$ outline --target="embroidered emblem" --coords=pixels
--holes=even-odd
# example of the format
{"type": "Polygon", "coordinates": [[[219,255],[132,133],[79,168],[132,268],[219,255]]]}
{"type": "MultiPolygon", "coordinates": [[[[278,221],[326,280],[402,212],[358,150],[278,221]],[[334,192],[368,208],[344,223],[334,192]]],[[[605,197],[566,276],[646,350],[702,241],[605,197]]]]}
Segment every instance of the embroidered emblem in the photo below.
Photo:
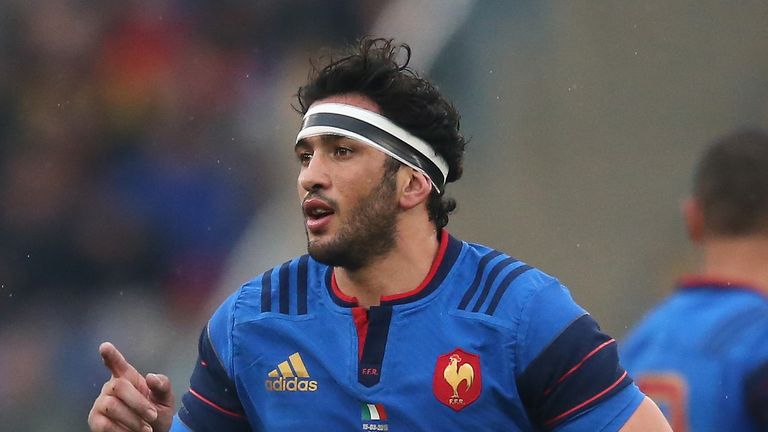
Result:
{"type": "Polygon", "coordinates": [[[317,381],[311,379],[308,371],[298,352],[289,356],[288,360],[282,362],[274,369],[268,373],[268,377],[265,383],[267,391],[282,392],[286,391],[289,392],[313,392],[317,390],[318,386],[317,381]]]}
{"type": "Polygon", "coordinates": [[[459,411],[475,401],[479,397],[482,386],[480,360],[479,356],[469,353],[458,348],[453,351],[438,357],[433,378],[433,391],[436,398],[441,402],[454,410],[459,411]]]}

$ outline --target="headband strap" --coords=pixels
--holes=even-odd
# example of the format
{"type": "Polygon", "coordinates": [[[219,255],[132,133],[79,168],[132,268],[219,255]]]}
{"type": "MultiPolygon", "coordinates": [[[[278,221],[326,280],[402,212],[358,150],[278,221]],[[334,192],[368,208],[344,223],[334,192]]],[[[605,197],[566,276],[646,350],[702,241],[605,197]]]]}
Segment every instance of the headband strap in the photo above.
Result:
{"type": "Polygon", "coordinates": [[[448,173],[448,165],[444,159],[431,148],[426,142],[403,129],[387,118],[377,113],[354,106],[335,103],[323,103],[311,107],[305,115],[302,127],[297,136],[296,142],[308,137],[322,135],[336,135],[346,137],[363,142],[385,153],[406,165],[426,175],[439,193],[442,193],[448,173]]]}

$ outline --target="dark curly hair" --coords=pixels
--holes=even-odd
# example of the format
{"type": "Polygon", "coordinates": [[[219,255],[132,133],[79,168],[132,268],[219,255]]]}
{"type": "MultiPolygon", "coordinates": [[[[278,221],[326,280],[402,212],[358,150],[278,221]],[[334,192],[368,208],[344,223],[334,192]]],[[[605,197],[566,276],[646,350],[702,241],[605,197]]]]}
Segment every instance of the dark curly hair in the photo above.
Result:
{"type": "Polygon", "coordinates": [[[709,233],[733,236],[746,235],[768,231],[768,133],[758,129],[748,129],[734,132],[715,141],[708,149],[699,163],[694,178],[694,195],[701,205],[704,218],[705,228],[709,233]]]}
{"type": "MultiPolygon", "coordinates": [[[[441,95],[436,86],[408,67],[411,56],[411,48],[406,44],[397,44],[391,39],[365,37],[346,51],[319,58],[320,64],[313,61],[307,84],[299,88],[297,95],[299,107],[293,107],[303,115],[315,101],[336,95],[358,93],[368,97],[380,107],[382,114],[398,125],[426,142],[445,159],[449,167],[446,183],[458,180],[463,173],[463,155],[466,141],[460,133],[460,116],[455,107],[441,95]]],[[[428,215],[438,230],[447,225],[450,213],[456,208],[456,201],[433,190],[427,202],[428,215]]],[[[399,162],[393,166],[400,167],[399,162]]]]}

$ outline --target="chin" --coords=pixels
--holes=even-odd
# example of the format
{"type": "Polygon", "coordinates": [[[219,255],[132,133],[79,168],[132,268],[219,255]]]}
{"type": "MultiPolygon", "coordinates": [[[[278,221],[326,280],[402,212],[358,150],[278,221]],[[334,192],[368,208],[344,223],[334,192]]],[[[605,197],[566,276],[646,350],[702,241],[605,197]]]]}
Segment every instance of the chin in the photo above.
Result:
{"type": "Polygon", "coordinates": [[[337,245],[333,245],[331,241],[321,242],[315,240],[308,241],[308,253],[314,260],[327,265],[335,267],[344,267],[352,269],[360,268],[360,260],[356,259],[358,257],[351,257],[347,251],[337,245]]]}
{"type": "Polygon", "coordinates": [[[308,244],[308,254],[315,260],[321,263],[333,266],[337,264],[336,263],[332,255],[329,255],[327,249],[318,246],[312,243],[308,244]]]}
{"type": "Polygon", "coordinates": [[[309,255],[316,260],[323,262],[322,258],[327,256],[328,254],[327,240],[324,242],[315,236],[308,239],[307,248],[309,255]]]}

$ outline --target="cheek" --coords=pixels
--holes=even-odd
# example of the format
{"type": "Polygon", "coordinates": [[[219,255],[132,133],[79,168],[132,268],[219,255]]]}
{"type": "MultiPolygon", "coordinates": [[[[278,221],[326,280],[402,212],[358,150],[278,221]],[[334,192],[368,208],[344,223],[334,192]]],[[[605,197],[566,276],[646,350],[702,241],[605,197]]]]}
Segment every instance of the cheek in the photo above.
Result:
{"type": "Polygon", "coordinates": [[[367,176],[364,177],[337,179],[336,188],[338,192],[340,205],[353,206],[360,200],[366,196],[366,191],[370,191],[371,186],[374,182],[367,176]]]}

